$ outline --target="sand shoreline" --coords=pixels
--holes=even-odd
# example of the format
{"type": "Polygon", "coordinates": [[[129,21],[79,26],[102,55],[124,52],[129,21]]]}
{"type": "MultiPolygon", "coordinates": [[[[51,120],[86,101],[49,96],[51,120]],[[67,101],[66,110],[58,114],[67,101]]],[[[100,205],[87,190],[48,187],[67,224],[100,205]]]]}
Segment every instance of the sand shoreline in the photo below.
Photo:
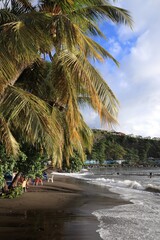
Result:
{"type": "Polygon", "coordinates": [[[53,183],[44,182],[44,186],[30,186],[27,193],[24,193],[21,197],[14,199],[0,199],[0,239],[4,238],[6,240],[10,239],[17,240],[23,239],[24,240],[70,240],[74,239],[79,240],[101,240],[96,230],[98,229],[98,222],[95,216],[91,214],[96,210],[114,206],[127,203],[121,199],[117,195],[105,190],[105,192],[100,188],[92,185],[88,186],[88,185],[79,181],[79,180],[62,176],[55,176],[53,183]]]}

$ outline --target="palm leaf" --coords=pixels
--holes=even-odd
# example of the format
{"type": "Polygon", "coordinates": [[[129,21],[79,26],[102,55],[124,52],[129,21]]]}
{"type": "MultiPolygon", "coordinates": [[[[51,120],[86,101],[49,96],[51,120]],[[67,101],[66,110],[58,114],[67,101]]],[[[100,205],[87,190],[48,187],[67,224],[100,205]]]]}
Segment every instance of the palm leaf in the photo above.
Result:
{"type": "MultiPolygon", "coordinates": [[[[26,0],[17,0],[13,2],[18,2],[19,3],[26,8],[31,9],[33,9],[31,2],[32,1],[26,0]]],[[[14,0],[12,0],[12,1],[13,1],[14,0]]]]}
{"type": "Polygon", "coordinates": [[[0,109],[3,115],[8,121],[14,130],[19,132],[23,137],[25,142],[30,142],[33,144],[41,145],[46,150],[48,154],[52,155],[54,151],[54,148],[59,147],[61,140],[61,127],[56,116],[56,111],[51,117],[51,111],[48,107],[45,102],[41,100],[32,94],[21,89],[13,87],[9,87],[5,97],[1,105],[0,109]]]}
{"type": "Polygon", "coordinates": [[[11,132],[8,124],[5,120],[1,114],[0,121],[0,141],[4,144],[6,151],[6,152],[9,156],[10,154],[16,156],[18,155],[20,148],[19,150],[19,145],[15,138],[14,137],[11,132]]]}
{"type": "Polygon", "coordinates": [[[92,103],[92,107],[99,112],[100,115],[103,120],[105,120],[105,118],[110,122],[115,122],[116,120],[118,106],[118,102],[115,96],[107,84],[95,69],[88,61],[84,56],[79,54],[75,55],[73,53],[65,52],[67,53],[62,53],[61,57],[59,57],[59,58],[62,63],[58,62],[60,63],[57,65],[62,65],[68,71],[70,71],[70,75],[72,76],[72,82],[76,83],[77,94],[80,94],[76,96],[78,97],[82,95],[83,94],[85,98],[86,96],[90,99],[90,103],[92,103]],[[105,107],[107,111],[101,110],[105,107]],[[105,113],[105,115],[103,114],[101,113],[105,113]]]}
{"type": "Polygon", "coordinates": [[[131,27],[133,22],[129,12],[127,10],[111,5],[109,1],[98,1],[100,0],[94,1],[96,0],[90,1],[92,0],[87,1],[83,0],[85,1],[81,1],[82,3],[78,5],[78,4],[75,5],[75,9],[72,8],[71,12],[73,17],[77,17],[77,15],[81,16],[82,18],[86,18],[91,21],[95,21],[102,20],[102,18],[104,22],[104,17],[105,17],[113,22],[117,23],[126,24],[130,26],[131,27]]]}
{"type": "Polygon", "coordinates": [[[119,65],[119,64],[117,60],[106,50],[93,40],[87,36],[86,36],[80,32],[78,28],[77,27],[78,33],[77,31],[77,36],[79,40],[78,45],[83,53],[85,53],[86,56],[90,58],[92,58],[92,57],[103,62],[104,58],[109,58],[114,61],[114,62],[118,67],[119,65]]]}
{"type": "MultiPolygon", "coordinates": [[[[56,35],[54,41],[58,55],[60,51],[65,51],[66,49],[71,51],[77,49],[85,53],[87,57],[92,57],[97,59],[101,61],[105,58],[111,58],[118,66],[118,61],[107,51],[97,43],[93,40],[87,36],[86,36],[84,32],[82,32],[82,28],[75,24],[70,21],[66,16],[62,15],[57,15],[59,16],[53,16],[53,22],[56,22],[55,26],[54,24],[56,35]]],[[[92,25],[90,23],[90,30],[92,27],[92,31],[94,31],[100,34],[100,31],[92,25]]]]}
{"type": "Polygon", "coordinates": [[[52,40],[50,34],[46,28],[44,28],[44,23],[42,24],[43,20],[47,18],[42,14],[38,14],[35,16],[37,21],[33,20],[32,22],[28,19],[32,19],[30,14],[27,14],[23,17],[23,21],[15,21],[4,24],[1,26],[0,37],[0,45],[1,49],[0,56],[0,74],[3,78],[3,85],[14,84],[17,79],[23,70],[29,65],[33,63],[36,59],[40,57],[40,50],[45,52],[46,51],[50,51],[52,47],[52,40]]]}
{"type": "Polygon", "coordinates": [[[0,26],[7,23],[15,21],[18,21],[18,17],[14,14],[5,9],[0,9],[0,26]]]}

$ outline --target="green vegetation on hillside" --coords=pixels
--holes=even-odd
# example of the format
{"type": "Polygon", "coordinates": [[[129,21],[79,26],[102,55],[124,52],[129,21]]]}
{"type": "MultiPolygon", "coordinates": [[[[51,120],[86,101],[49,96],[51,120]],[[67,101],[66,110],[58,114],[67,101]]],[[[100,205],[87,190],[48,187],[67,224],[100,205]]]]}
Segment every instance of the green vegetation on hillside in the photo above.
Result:
{"type": "Polygon", "coordinates": [[[103,163],[105,159],[106,160],[117,160],[122,159],[126,160],[125,163],[126,164],[137,166],[140,165],[144,166],[153,165],[158,165],[158,164],[155,159],[160,159],[160,140],[148,139],[144,138],[132,137],[131,136],[119,133],[115,133],[99,130],[93,130],[94,134],[94,141],[93,148],[91,154],[87,153],[87,158],[97,160],[101,163],[103,163]]]}

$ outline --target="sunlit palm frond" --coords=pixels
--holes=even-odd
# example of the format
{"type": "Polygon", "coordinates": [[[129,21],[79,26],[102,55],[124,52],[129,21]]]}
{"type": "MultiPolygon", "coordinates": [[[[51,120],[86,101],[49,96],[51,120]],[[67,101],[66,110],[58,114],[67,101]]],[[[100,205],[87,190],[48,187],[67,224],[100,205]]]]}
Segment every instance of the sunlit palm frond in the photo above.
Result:
{"type": "Polygon", "coordinates": [[[0,119],[0,140],[5,147],[6,152],[9,156],[10,154],[16,156],[17,156],[19,152],[20,148],[19,150],[19,145],[15,138],[14,137],[11,132],[8,124],[5,120],[1,114],[0,119]]]}
{"type": "Polygon", "coordinates": [[[93,138],[92,132],[90,129],[86,124],[83,119],[83,118],[78,110],[77,114],[79,115],[79,121],[73,131],[72,131],[71,127],[66,118],[66,117],[65,113],[61,119],[63,119],[64,133],[64,140],[63,157],[69,166],[69,158],[74,155],[75,150],[81,158],[83,162],[84,159],[85,161],[85,154],[86,148],[89,152],[91,149],[93,138]]]}
{"type": "MultiPolygon", "coordinates": [[[[118,66],[118,61],[106,50],[101,46],[89,37],[83,31],[83,25],[82,27],[77,25],[77,24],[72,23],[67,17],[68,16],[61,15],[57,15],[52,17],[54,24],[55,33],[54,44],[58,55],[60,51],[65,51],[66,49],[72,51],[76,50],[74,49],[76,48],[83,52],[88,57],[92,57],[101,61],[105,58],[109,58],[112,59],[118,66]]],[[[102,35],[99,29],[95,25],[91,24],[87,28],[97,33],[102,36],[102,35]]]]}
{"type": "Polygon", "coordinates": [[[77,98],[77,94],[79,93],[77,90],[76,83],[71,75],[71,72],[65,67],[67,66],[62,64],[64,63],[56,58],[55,57],[55,62],[53,62],[52,71],[50,76],[53,83],[54,94],[54,98],[56,96],[57,105],[59,105],[64,106],[64,110],[62,110],[63,120],[64,138],[63,154],[65,157],[66,161],[68,160],[69,162],[69,157],[74,155],[74,150],[76,150],[79,154],[84,160],[84,156],[85,148],[89,149],[91,146],[92,141],[91,138],[91,134],[89,130],[85,124],[81,115],[79,111],[79,108],[77,98]],[[64,88],[66,90],[63,92],[64,88]],[[59,90],[62,89],[62,91],[59,90]],[[88,141],[86,140],[89,139],[88,141]]]}
{"type": "Polygon", "coordinates": [[[53,38],[54,44],[56,48],[56,51],[62,50],[64,45],[68,46],[66,47],[71,50],[76,44],[77,46],[77,40],[78,42],[77,36],[74,25],[73,24],[68,17],[62,14],[60,14],[52,17],[53,25],[53,38]]]}
{"type": "Polygon", "coordinates": [[[80,49],[88,58],[92,58],[96,59],[103,62],[104,58],[109,58],[114,61],[114,62],[118,67],[119,65],[119,64],[117,60],[106,50],[93,40],[87,36],[85,36],[76,26],[77,32],[77,37],[79,40],[78,45],[80,49]]]}
{"type": "Polygon", "coordinates": [[[88,19],[91,21],[95,21],[104,19],[105,17],[113,22],[122,24],[126,24],[130,26],[131,27],[133,23],[132,19],[129,12],[127,10],[111,5],[112,4],[108,1],[87,1],[87,4],[77,5],[75,9],[72,9],[72,14],[75,18],[77,14],[78,15],[81,15],[80,16],[88,19]]]}
{"type": "Polygon", "coordinates": [[[86,149],[90,152],[92,147],[93,139],[93,135],[92,131],[85,122],[82,116],[81,118],[81,124],[82,122],[81,126],[83,127],[79,128],[79,134],[81,138],[81,143],[83,147],[83,151],[84,149],[86,153],[86,149]]]}
{"type": "Polygon", "coordinates": [[[20,21],[15,21],[4,24],[1,28],[0,35],[0,49],[1,47],[0,56],[0,66],[1,74],[3,78],[3,85],[5,81],[6,85],[10,84],[13,85],[16,81],[19,76],[26,67],[33,63],[36,59],[40,57],[40,53],[51,50],[53,45],[51,40],[50,34],[46,28],[44,28],[44,24],[45,23],[41,24],[41,20],[43,23],[43,16],[46,19],[45,15],[41,16],[42,17],[36,15],[36,20],[29,18],[32,16],[26,14],[23,18],[23,21],[19,20],[20,21]]]}
{"type": "Polygon", "coordinates": [[[45,102],[41,100],[32,94],[21,89],[13,87],[10,87],[7,92],[5,97],[1,105],[0,109],[3,115],[8,121],[15,131],[17,131],[22,134],[23,138],[26,142],[30,142],[35,145],[41,144],[48,154],[53,154],[54,148],[58,147],[61,141],[60,135],[61,129],[58,120],[55,115],[51,115],[51,111],[48,107],[45,102]]]}
{"type": "Polygon", "coordinates": [[[66,52],[65,54],[64,51],[59,59],[62,61],[61,65],[69,72],[72,77],[72,82],[74,82],[77,90],[76,95],[77,93],[77,97],[82,96],[86,97],[90,99],[89,101],[87,100],[92,106],[98,112],[100,116],[102,121],[107,120],[109,124],[110,123],[115,123],[116,122],[118,107],[118,102],[115,96],[107,84],[96,70],[83,55],[79,54],[75,55],[72,53],[66,52]]]}

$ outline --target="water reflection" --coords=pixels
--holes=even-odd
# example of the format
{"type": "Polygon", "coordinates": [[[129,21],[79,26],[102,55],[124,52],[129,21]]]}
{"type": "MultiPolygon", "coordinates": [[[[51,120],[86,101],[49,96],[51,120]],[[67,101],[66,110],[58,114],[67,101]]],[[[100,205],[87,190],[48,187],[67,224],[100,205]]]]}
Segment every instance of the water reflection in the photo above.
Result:
{"type": "MultiPolygon", "coordinates": [[[[1,224],[0,229],[1,227],[1,237],[0,239],[4,239],[6,240],[10,239],[19,240],[60,240],[64,239],[64,224],[74,218],[71,213],[67,213],[62,211],[52,212],[52,210],[48,211],[40,210],[29,210],[31,211],[26,211],[19,213],[15,213],[13,212],[6,214],[4,224],[1,224]],[[7,227],[5,224],[7,221],[7,227]]],[[[0,216],[3,217],[5,216],[0,216]]]]}

